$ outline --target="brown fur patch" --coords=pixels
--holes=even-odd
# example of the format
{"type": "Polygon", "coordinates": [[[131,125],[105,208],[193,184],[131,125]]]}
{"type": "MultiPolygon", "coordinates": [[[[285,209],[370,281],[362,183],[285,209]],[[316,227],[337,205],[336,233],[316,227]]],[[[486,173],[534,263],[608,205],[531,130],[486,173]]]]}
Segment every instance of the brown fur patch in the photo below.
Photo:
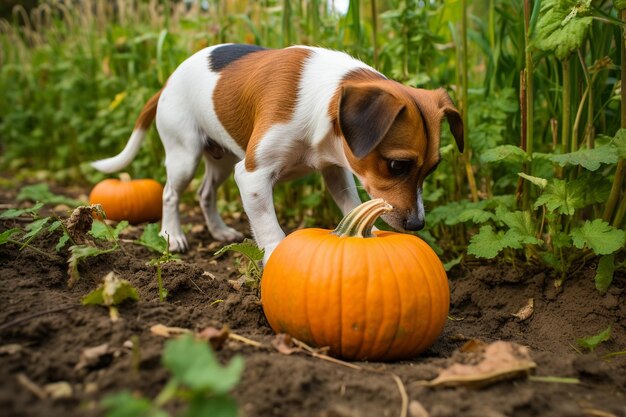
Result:
{"type": "Polygon", "coordinates": [[[246,170],[251,171],[255,170],[254,152],[258,143],[269,128],[276,124],[289,122],[293,116],[297,102],[299,85],[305,61],[311,54],[310,50],[303,48],[287,48],[289,49],[268,50],[251,53],[237,60],[223,69],[213,95],[213,100],[217,116],[228,133],[246,152],[246,170]]]}
{"type": "MultiPolygon", "coordinates": [[[[344,140],[344,150],[349,163],[356,174],[363,179],[366,190],[374,197],[383,198],[395,207],[393,215],[399,218],[407,215],[415,209],[417,198],[417,188],[422,185],[426,175],[439,159],[438,141],[430,140],[427,134],[424,118],[411,93],[412,88],[403,85],[394,81],[378,78],[357,76],[344,82],[365,87],[376,86],[390,94],[404,106],[404,110],[399,114],[383,140],[375,149],[363,158],[359,159],[351,151],[348,145],[344,140]],[[401,177],[395,176],[390,172],[388,162],[393,159],[414,161],[410,172],[406,175],[401,177]]],[[[337,105],[331,104],[331,111],[336,111],[337,105]]]]}
{"type": "Polygon", "coordinates": [[[137,119],[134,128],[135,130],[139,129],[146,130],[148,129],[155,118],[158,102],[163,89],[160,89],[155,95],[151,97],[141,110],[140,114],[137,119]]]}

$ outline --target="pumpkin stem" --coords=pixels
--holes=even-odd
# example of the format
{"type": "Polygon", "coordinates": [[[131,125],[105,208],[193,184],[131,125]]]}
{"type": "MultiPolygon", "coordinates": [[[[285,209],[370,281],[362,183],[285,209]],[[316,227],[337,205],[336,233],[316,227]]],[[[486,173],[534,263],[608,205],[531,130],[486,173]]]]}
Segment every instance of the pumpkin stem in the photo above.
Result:
{"type": "Polygon", "coordinates": [[[124,172],[123,172],[119,174],[119,178],[121,182],[129,182],[132,180],[130,175],[128,173],[124,172]]]}
{"type": "Polygon", "coordinates": [[[384,213],[391,211],[393,207],[382,199],[373,199],[360,205],[347,214],[341,221],[333,233],[340,237],[373,237],[371,232],[375,221],[378,217],[384,213]]]}

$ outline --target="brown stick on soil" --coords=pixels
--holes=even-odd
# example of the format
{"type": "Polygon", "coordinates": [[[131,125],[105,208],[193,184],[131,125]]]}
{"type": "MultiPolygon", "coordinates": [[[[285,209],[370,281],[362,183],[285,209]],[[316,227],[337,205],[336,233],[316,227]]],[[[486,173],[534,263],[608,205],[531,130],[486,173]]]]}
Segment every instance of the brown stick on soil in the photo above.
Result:
{"type": "Polygon", "coordinates": [[[21,317],[12,321],[0,325],[0,332],[6,329],[38,317],[50,314],[53,314],[73,309],[77,308],[81,306],[80,304],[72,305],[50,310],[45,311],[36,313],[26,316],[21,317]]]}

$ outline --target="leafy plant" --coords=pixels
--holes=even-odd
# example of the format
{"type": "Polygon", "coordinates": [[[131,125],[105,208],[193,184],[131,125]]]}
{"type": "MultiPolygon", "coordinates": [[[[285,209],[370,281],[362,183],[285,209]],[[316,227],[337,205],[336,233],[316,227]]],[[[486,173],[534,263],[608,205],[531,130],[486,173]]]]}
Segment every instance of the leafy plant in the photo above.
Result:
{"type": "Polygon", "coordinates": [[[598,347],[600,343],[607,341],[610,339],[612,331],[612,327],[610,324],[607,328],[596,335],[584,337],[577,340],[577,344],[581,347],[589,350],[592,352],[598,347]]]}
{"type": "Polygon", "coordinates": [[[136,242],[137,243],[148,248],[153,251],[161,254],[159,257],[151,259],[148,263],[148,265],[155,266],[156,270],[159,296],[161,302],[166,300],[168,292],[163,283],[161,266],[166,263],[179,258],[175,255],[171,254],[169,250],[169,235],[166,241],[159,233],[158,224],[153,223],[146,226],[141,236],[136,242]]]}
{"type": "Polygon", "coordinates": [[[240,263],[239,271],[244,279],[244,284],[252,289],[258,289],[262,274],[260,263],[263,259],[264,251],[258,247],[254,241],[246,238],[242,243],[233,243],[225,246],[215,252],[215,256],[221,256],[225,253],[230,251],[241,254],[246,261],[240,263]]]}
{"type": "Polygon", "coordinates": [[[136,289],[126,280],[120,278],[113,272],[111,272],[104,277],[103,282],[99,287],[82,298],[82,305],[99,305],[108,307],[111,321],[117,321],[119,317],[119,312],[116,306],[127,300],[137,301],[139,297],[136,289]]]}
{"type": "Polygon", "coordinates": [[[172,374],[171,378],[154,400],[124,392],[116,395],[110,396],[103,400],[102,405],[107,411],[105,415],[109,417],[165,417],[171,415],[163,409],[166,404],[174,400],[180,401],[186,406],[180,415],[188,417],[220,416],[227,417],[237,417],[237,406],[235,401],[228,393],[239,382],[244,366],[244,360],[237,355],[225,366],[221,366],[214,354],[206,342],[197,340],[191,335],[186,334],[175,340],[167,341],[163,352],[162,363],[172,374]]]}

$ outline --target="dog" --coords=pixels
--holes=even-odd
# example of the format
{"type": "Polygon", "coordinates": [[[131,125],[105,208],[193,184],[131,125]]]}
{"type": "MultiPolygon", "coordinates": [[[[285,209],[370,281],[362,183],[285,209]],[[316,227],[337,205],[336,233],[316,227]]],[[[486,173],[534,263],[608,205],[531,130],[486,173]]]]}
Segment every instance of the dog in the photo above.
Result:
{"type": "Polygon", "coordinates": [[[273,200],[273,187],[277,182],[296,178],[315,170],[320,172],[334,200],[344,214],[360,204],[354,175],[371,197],[385,199],[393,208],[382,220],[398,231],[415,231],[424,227],[423,182],[440,162],[440,131],[443,118],[447,119],[458,148],[462,153],[464,144],[462,118],[444,89],[428,90],[409,87],[389,79],[368,65],[342,52],[309,46],[294,46],[283,49],[267,49],[254,45],[222,44],[205,48],[185,60],[171,75],[162,89],[147,102],[139,115],[129,141],[121,153],[114,157],[93,162],[92,167],[107,173],[119,171],[133,160],[149,127],[154,119],[166,153],[165,161],[167,180],[164,189],[161,234],[169,236],[170,250],[181,252],[188,250],[188,244],[180,224],[178,206],[180,196],[194,175],[201,156],[205,165],[204,179],[197,193],[208,229],[215,240],[236,241],[243,238],[242,234],[226,225],[216,209],[216,190],[233,170],[256,243],[265,250],[264,264],[285,235],[277,220],[273,200]]]}

